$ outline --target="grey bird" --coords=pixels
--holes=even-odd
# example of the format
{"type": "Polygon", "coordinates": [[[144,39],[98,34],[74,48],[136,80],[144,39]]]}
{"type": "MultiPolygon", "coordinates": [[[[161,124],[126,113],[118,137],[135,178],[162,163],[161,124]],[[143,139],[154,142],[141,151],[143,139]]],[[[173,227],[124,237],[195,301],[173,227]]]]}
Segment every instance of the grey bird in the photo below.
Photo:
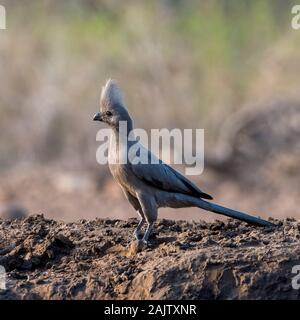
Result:
{"type": "MultiPolygon", "coordinates": [[[[198,207],[202,209],[234,218],[259,226],[266,226],[270,227],[275,226],[271,222],[203,200],[204,199],[212,200],[213,198],[201,190],[193,183],[184,176],[162,161],[158,159],[157,163],[140,163],[134,159],[135,155],[131,155],[128,151],[133,144],[139,144],[140,142],[130,135],[133,129],[133,121],[124,102],[123,95],[117,83],[113,80],[108,80],[102,89],[100,101],[100,111],[94,115],[93,120],[104,122],[112,128],[112,133],[110,139],[108,155],[108,162],[111,173],[122,189],[127,199],[138,213],[140,217],[140,221],[134,233],[135,238],[147,244],[151,232],[155,221],[157,220],[158,208],[163,207],[179,208],[190,207],[198,207]],[[127,130],[122,133],[120,129],[120,122],[124,121],[127,125],[127,130]],[[141,229],[145,222],[147,225],[146,230],[141,240],[141,229]],[[121,161],[121,157],[125,157],[125,161],[121,161]]],[[[138,147],[145,150],[148,159],[154,159],[155,155],[141,145],[138,147]]]]}

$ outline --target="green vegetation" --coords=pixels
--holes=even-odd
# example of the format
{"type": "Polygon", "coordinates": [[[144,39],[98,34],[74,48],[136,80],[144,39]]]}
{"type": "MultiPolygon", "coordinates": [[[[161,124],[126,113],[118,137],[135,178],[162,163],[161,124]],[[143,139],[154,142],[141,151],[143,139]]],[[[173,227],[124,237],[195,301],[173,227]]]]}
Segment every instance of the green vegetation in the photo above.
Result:
{"type": "Polygon", "coordinates": [[[273,0],[265,1],[260,0],[160,1],[97,1],[91,0],[37,1],[4,1],[8,14],[8,30],[0,35],[0,67],[3,84],[0,89],[0,125],[2,133],[0,166],[12,164],[11,158],[16,151],[28,157],[26,150],[32,149],[31,156],[43,148],[36,148],[31,145],[43,145],[55,127],[56,132],[71,135],[60,139],[69,146],[60,150],[60,155],[64,155],[64,150],[73,149],[75,155],[79,141],[86,141],[87,157],[91,156],[94,150],[93,137],[94,131],[87,129],[89,117],[96,109],[101,84],[109,77],[116,77],[124,88],[128,104],[138,120],[137,125],[150,127],[209,127],[208,141],[214,141],[220,125],[226,117],[246,104],[254,102],[258,99],[269,99],[274,94],[288,95],[298,90],[294,83],[289,83],[289,79],[294,79],[299,68],[298,62],[294,59],[298,54],[300,32],[293,31],[290,26],[292,1],[273,0]],[[21,143],[24,127],[32,143],[21,143]],[[11,133],[11,124],[21,126],[19,131],[11,133]],[[63,121],[57,121],[57,115],[64,113],[63,121]],[[59,130],[59,126],[67,126],[69,130],[59,130]],[[274,70],[270,76],[268,63],[274,70]],[[8,135],[10,139],[10,146],[5,143],[8,135]],[[16,121],[14,109],[20,115],[16,121]],[[280,67],[282,62],[285,68],[280,67]]]}

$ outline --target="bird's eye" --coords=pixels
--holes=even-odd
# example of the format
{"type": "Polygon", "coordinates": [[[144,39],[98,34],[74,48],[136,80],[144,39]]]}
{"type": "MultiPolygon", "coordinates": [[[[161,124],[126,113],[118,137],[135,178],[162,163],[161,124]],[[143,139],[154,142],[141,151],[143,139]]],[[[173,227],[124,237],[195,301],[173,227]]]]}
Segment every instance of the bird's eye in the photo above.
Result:
{"type": "Polygon", "coordinates": [[[111,111],[107,111],[104,113],[108,116],[112,116],[112,112],[111,111]]]}

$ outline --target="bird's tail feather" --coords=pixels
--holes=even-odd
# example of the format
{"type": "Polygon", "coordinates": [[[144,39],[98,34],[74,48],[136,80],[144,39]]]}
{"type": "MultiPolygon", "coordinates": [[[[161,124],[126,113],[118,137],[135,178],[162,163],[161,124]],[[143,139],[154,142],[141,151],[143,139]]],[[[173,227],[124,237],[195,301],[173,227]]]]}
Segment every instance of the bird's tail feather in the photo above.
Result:
{"type": "Polygon", "coordinates": [[[246,222],[250,224],[267,227],[273,227],[277,226],[270,222],[260,218],[244,213],[231,209],[200,199],[199,199],[198,203],[198,207],[199,207],[205,210],[220,214],[246,222]]]}

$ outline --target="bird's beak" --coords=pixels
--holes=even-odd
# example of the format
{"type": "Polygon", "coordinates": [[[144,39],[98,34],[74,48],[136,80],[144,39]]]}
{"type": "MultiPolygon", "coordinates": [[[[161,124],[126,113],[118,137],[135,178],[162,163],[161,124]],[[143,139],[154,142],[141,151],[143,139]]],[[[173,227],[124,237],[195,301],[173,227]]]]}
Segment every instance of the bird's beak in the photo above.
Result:
{"type": "Polygon", "coordinates": [[[93,121],[102,121],[102,116],[100,112],[99,112],[95,114],[93,118],[93,121]]]}

